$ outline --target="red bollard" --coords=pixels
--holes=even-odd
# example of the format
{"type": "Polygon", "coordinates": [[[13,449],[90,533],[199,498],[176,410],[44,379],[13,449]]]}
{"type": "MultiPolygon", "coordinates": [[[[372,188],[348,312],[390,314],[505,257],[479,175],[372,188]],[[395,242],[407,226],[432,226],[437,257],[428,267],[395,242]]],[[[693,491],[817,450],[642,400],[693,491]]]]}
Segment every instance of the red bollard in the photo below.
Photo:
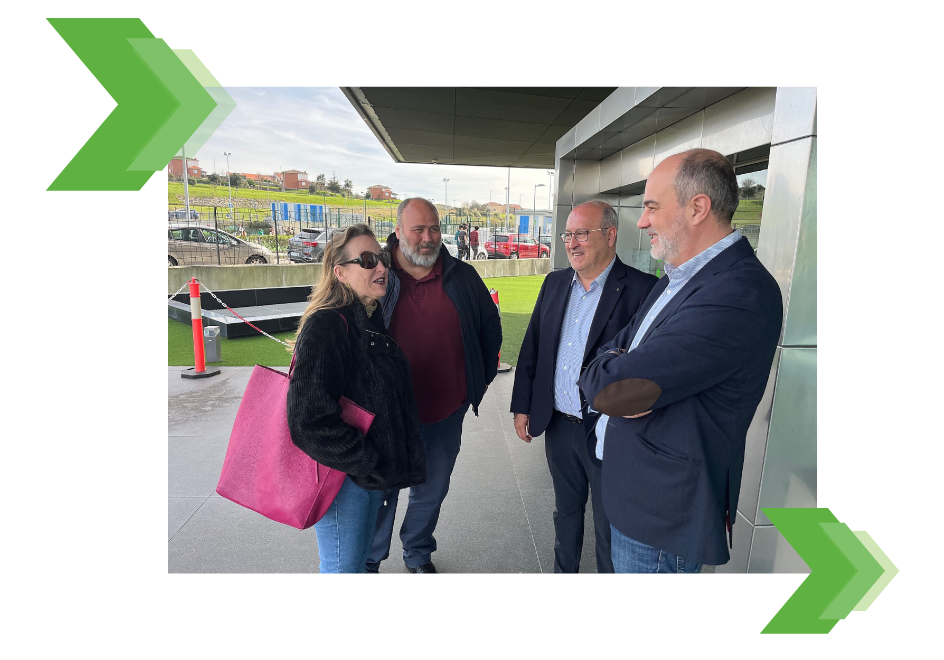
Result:
{"type": "MultiPolygon", "coordinates": [[[[497,289],[491,288],[489,292],[493,301],[498,309],[499,317],[501,317],[500,305],[499,300],[499,295],[497,289]]],[[[500,355],[499,351],[499,359],[498,372],[501,373],[507,372],[512,369],[511,365],[501,362],[500,355]]]]}
{"type": "Polygon", "coordinates": [[[205,358],[205,351],[203,337],[203,328],[202,311],[200,295],[200,285],[196,278],[191,278],[189,284],[192,324],[192,330],[194,345],[195,367],[186,369],[181,373],[181,377],[190,379],[210,377],[220,373],[220,369],[206,371],[205,358]]]}

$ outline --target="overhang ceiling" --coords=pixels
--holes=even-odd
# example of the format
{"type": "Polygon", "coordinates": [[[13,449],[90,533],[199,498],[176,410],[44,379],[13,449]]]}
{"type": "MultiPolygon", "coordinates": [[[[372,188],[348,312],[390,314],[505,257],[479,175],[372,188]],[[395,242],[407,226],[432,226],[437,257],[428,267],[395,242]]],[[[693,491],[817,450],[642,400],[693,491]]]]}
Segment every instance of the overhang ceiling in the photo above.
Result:
{"type": "Polygon", "coordinates": [[[526,88],[471,87],[467,88],[436,87],[420,88],[394,87],[340,88],[396,162],[535,168],[554,168],[556,142],[617,88],[613,87],[599,88],[568,87],[526,88]]]}

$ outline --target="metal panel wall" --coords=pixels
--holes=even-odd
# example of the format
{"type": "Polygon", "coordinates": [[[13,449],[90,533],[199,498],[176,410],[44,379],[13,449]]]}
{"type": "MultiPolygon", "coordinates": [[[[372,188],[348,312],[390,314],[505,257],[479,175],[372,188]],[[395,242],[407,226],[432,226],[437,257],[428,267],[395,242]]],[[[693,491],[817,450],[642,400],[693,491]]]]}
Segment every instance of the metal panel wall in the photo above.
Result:
{"type": "Polygon", "coordinates": [[[704,119],[704,138],[701,146],[728,155],[771,143],[775,104],[776,88],[749,88],[706,108],[704,119]]]}
{"type": "MultiPolygon", "coordinates": [[[[786,322],[784,327],[790,327],[792,289],[800,242],[800,228],[806,214],[807,235],[812,234],[815,241],[815,165],[815,137],[807,137],[771,147],[763,221],[761,225],[757,256],[774,276],[780,285],[783,298],[786,322]],[[804,204],[809,192],[813,192],[811,199],[814,206],[804,204]]],[[[797,313],[806,315],[793,324],[805,338],[802,344],[783,335],[781,343],[786,345],[815,345],[815,242],[810,246],[807,238],[800,262],[804,269],[803,285],[813,287],[809,291],[797,292],[800,296],[813,295],[812,307],[809,303],[796,306],[797,313]]]]}
{"type": "MultiPolygon", "coordinates": [[[[816,349],[783,347],[770,418],[763,472],[754,522],[758,525],[772,525],[769,519],[761,510],[765,507],[815,507],[817,487],[816,474],[816,394],[817,390],[816,371],[816,349]]],[[[740,510],[747,512],[745,508],[739,505],[740,510]]]]}
{"type": "MultiPolygon", "coordinates": [[[[816,365],[816,89],[806,88],[764,88],[691,90],[685,88],[619,88],[600,105],[600,111],[557,143],[559,186],[554,231],[562,232],[572,206],[591,199],[613,200],[619,205],[620,227],[617,250],[622,261],[647,272],[649,264],[648,246],[635,226],[641,213],[640,186],[658,163],[673,154],[695,147],[711,148],[728,155],[771,143],[771,147],[757,255],[779,282],[784,296],[785,322],[768,385],[748,434],[732,561],[717,572],[809,572],[806,566],[758,508],[762,507],[816,506],[816,440],[815,417],[816,365]],[[589,155],[598,144],[614,145],[613,130],[621,130],[622,150],[602,160],[573,160],[578,152],[589,155]],[[619,183],[614,176],[618,164],[619,183]]],[[[552,250],[554,268],[568,266],[562,249],[552,250]]]]}

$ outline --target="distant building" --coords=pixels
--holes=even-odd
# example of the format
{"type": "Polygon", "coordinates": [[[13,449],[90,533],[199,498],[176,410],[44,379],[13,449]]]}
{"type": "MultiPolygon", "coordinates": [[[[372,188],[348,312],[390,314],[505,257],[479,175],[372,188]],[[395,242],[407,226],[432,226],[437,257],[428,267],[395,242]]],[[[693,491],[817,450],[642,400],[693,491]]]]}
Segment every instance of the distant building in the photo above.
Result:
{"type": "Polygon", "coordinates": [[[279,178],[275,175],[263,175],[256,173],[238,173],[243,177],[248,180],[255,181],[262,181],[274,183],[279,183],[279,178]]]}
{"type": "Polygon", "coordinates": [[[307,190],[310,184],[308,173],[303,171],[295,170],[287,170],[280,173],[283,184],[284,190],[307,190]]]}
{"type": "Polygon", "coordinates": [[[384,200],[397,199],[397,195],[393,193],[391,189],[388,187],[380,185],[375,185],[368,188],[368,192],[372,200],[384,200]]]}
{"type": "MultiPolygon", "coordinates": [[[[504,211],[506,207],[506,204],[498,202],[490,202],[485,204],[486,207],[492,211],[504,211]]],[[[515,204],[510,204],[509,209],[513,211],[521,210],[522,206],[515,204]]]]}
{"type": "MultiPolygon", "coordinates": [[[[187,157],[187,168],[189,177],[196,178],[203,178],[206,174],[199,166],[199,160],[187,157]]],[[[175,178],[182,178],[183,166],[183,160],[179,156],[171,160],[168,165],[168,174],[175,178]]]]}

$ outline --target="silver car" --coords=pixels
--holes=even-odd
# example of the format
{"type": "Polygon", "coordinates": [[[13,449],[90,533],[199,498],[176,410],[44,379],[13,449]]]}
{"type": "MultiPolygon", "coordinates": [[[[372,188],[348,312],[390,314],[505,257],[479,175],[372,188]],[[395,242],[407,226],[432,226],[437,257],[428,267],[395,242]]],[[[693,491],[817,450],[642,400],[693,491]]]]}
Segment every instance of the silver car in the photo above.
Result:
{"type": "Polygon", "coordinates": [[[273,253],[263,246],[245,241],[225,232],[210,227],[191,224],[169,223],[168,230],[168,266],[203,265],[237,265],[246,264],[255,265],[273,263],[275,259],[273,253]]]}

